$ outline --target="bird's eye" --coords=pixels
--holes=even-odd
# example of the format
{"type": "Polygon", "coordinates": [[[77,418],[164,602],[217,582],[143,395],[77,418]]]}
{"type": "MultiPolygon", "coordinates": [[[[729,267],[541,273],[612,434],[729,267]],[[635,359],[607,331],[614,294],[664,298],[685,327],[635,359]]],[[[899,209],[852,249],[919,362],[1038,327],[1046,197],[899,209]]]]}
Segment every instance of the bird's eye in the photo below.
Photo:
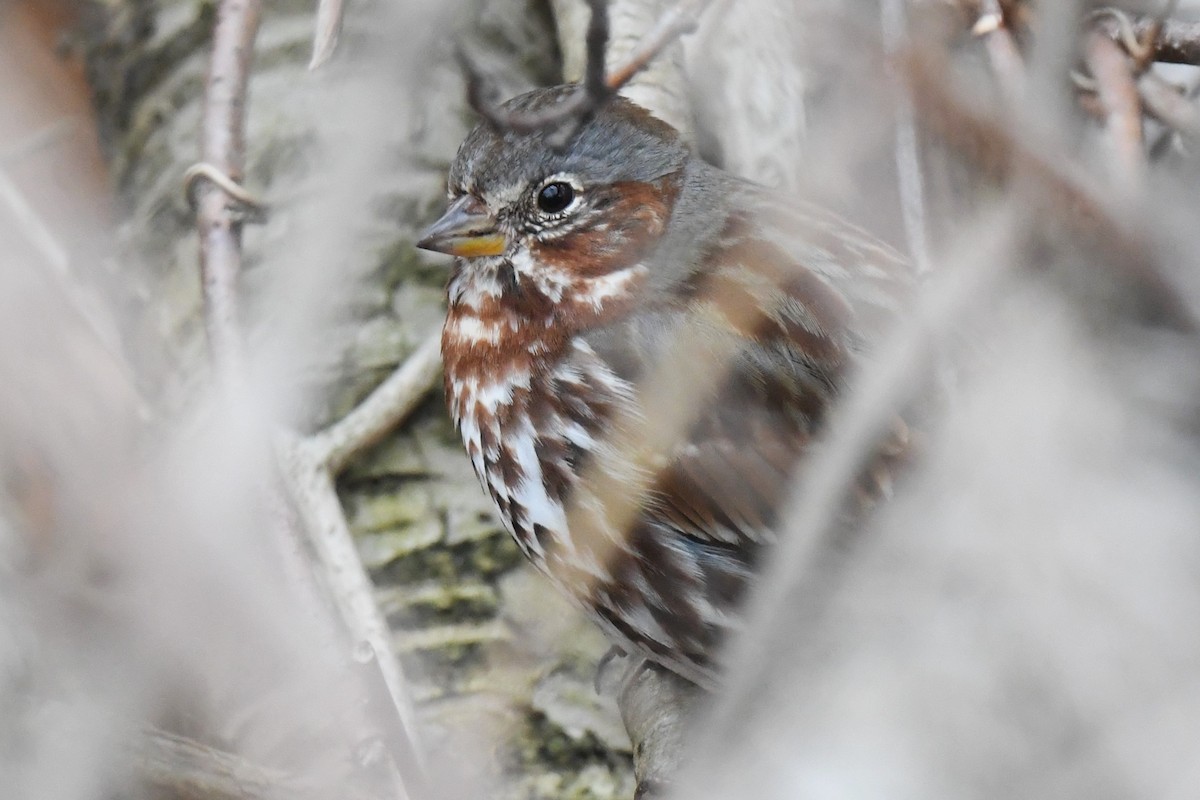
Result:
{"type": "Polygon", "coordinates": [[[556,181],[547,184],[540,189],[537,196],[537,206],[543,213],[554,214],[561,212],[571,205],[575,197],[575,190],[568,182],[556,181]]]}

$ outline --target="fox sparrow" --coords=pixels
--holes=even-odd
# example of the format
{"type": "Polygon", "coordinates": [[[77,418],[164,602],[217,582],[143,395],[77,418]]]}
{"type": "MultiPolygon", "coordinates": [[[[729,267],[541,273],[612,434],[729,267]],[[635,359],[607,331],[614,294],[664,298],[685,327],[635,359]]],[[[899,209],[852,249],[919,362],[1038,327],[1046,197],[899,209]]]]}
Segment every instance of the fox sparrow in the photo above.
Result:
{"type": "MultiPolygon", "coordinates": [[[[447,403],[477,474],[523,553],[627,651],[646,657],[701,685],[716,683],[716,649],[728,631],[738,626],[738,606],[777,531],[772,530],[790,478],[859,359],[895,314],[911,278],[906,260],[889,248],[828,212],[790,203],[695,157],[674,129],[627,101],[616,97],[577,127],[564,145],[546,131],[503,131],[481,124],[462,144],[448,176],[449,208],[418,246],[459,256],[448,287],[449,309],[442,336],[447,403]]],[[[532,91],[505,104],[511,114],[536,114],[563,102],[574,86],[532,91]]]]}

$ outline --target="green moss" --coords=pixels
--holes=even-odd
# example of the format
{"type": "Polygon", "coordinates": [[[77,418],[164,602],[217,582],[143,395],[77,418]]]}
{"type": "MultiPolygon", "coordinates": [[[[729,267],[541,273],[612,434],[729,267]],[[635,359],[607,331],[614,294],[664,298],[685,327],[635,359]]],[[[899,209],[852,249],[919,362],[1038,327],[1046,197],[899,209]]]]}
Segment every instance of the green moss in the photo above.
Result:
{"type": "Polygon", "coordinates": [[[466,672],[486,666],[488,648],[498,643],[507,643],[510,638],[509,630],[500,622],[493,620],[481,623],[459,623],[397,632],[394,637],[395,645],[398,651],[416,660],[423,670],[438,676],[439,683],[444,677],[438,673],[448,670],[454,670],[460,678],[466,672]]]}
{"type": "Polygon", "coordinates": [[[413,583],[428,580],[453,581],[457,579],[458,571],[453,554],[445,550],[435,550],[431,549],[418,552],[403,558],[394,560],[372,571],[372,578],[377,584],[390,583],[413,583]]]}
{"type": "Polygon", "coordinates": [[[496,616],[499,610],[499,598],[495,589],[487,584],[476,582],[448,585],[433,583],[405,590],[390,589],[377,591],[377,599],[390,624],[399,628],[412,628],[468,622],[483,622],[496,616]]]}
{"type": "Polygon", "coordinates": [[[347,504],[347,514],[351,529],[358,534],[405,528],[429,520],[432,515],[430,494],[422,483],[413,482],[404,484],[392,491],[369,494],[360,493],[351,496],[347,504]]]}
{"type": "Polygon", "coordinates": [[[452,583],[469,578],[480,578],[490,580],[522,563],[522,557],[514,542],[501,530],[496,535],[480,540],[466,542],[451,546],[418,551],[393,561],[372,572],[376,582],[406,584],[436,580],[452,583]]]}
{"type": "Polygon", "coordinates": [[[344,474],[343,481],[347,486],[353,487],[383,479],[396,479],[425,477],[430,474],[430,469],[414,437],[408,433],[394,435],[383,440],[358,458],[344,474]]]}
{"type": "MultiPolygon", "coordinates": [[[[526,715],[524,726],[518,730],[512,742],[513,769],[519,771],[533,765],[550,768],[577,777],[586,771],[594,778],[600,775],[627,774],[632,771],[632,758],[626,754],[613,752],[592,733],[574,739],[539,712],[530,710],[526,715]]],[[[557,795],[584,798],[613,797],[605,790],[617,788],[611,785],[602,788],[596,785],[597,781],[582,781],[572,780],[574,794],[557,795]]]]}
{"type": "Polygon", "coordinates": [[[368,570],[384,567],[413,553],[422,551],[437,544],[442,538],[442,528],[436,516],[430,515],[424,519],[408,525],[401,529],[373,533],[355,537],[360,557],[368,570]]]}

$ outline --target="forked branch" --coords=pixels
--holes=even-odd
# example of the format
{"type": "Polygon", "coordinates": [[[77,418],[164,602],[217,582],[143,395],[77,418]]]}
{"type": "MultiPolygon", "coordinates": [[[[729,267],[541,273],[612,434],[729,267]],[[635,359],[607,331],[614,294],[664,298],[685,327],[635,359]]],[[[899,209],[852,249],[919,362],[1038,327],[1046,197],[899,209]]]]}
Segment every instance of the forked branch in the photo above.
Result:
{"type": "Polygon", "coordinates": [[[502,107],[495,87],[482,74],[461,46],[457,50],[458,58],[467,77],[468,102],[495,130],[525,133],[542,130],[557,130],[557,140],[564,144],[582,123],[598,110],[652,62],[666,48],[682,36],[696,30],[701,16],[712,0],[680,0],[671,6],[642,38],[633,52],[610,72],[606,72],[605,60],[610,32],[607,0],[587,0],[591,15],[586,35],[586,62],[583,81],[572,94],[552,108],[537,112],[512,112],[502,107]]]}

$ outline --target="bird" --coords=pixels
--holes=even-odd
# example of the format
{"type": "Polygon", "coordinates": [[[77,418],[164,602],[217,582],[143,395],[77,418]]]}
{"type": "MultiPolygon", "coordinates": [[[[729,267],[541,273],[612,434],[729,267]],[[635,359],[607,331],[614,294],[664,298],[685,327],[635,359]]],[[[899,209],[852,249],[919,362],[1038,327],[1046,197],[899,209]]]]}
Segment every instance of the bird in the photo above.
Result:
{"type": "MultiPolygon", "coordinates": [[[[900,316],[914,284],[911,264],[901,253],[833,213],[744,180],[704,161],[672,127],[629,100],[615,96],[576,124],[568,137],[547,128],[506,128],[484,121],[467,134],[447,177],[448,210],[419,238],[418,247],[455,256],[441,341],[446,405],[475,472],[523,555],[607,634],[615,647],[709,689],[721,685],[720,652],[744,624],[744,603],[782,531],[775,529],[794,476],[819,443],[829,417],[862,362],[900,316]]],[[[578,87],[567,85],[532,90],[503,104],[502,113],[532,117],[554,112],[578,87]]],[[[865,507],[886,495],[893,467],[882,454],[858,486],[865,507]]],[[[902,453],[907,432],[898,420],[889,454],[902,453]]]]}

